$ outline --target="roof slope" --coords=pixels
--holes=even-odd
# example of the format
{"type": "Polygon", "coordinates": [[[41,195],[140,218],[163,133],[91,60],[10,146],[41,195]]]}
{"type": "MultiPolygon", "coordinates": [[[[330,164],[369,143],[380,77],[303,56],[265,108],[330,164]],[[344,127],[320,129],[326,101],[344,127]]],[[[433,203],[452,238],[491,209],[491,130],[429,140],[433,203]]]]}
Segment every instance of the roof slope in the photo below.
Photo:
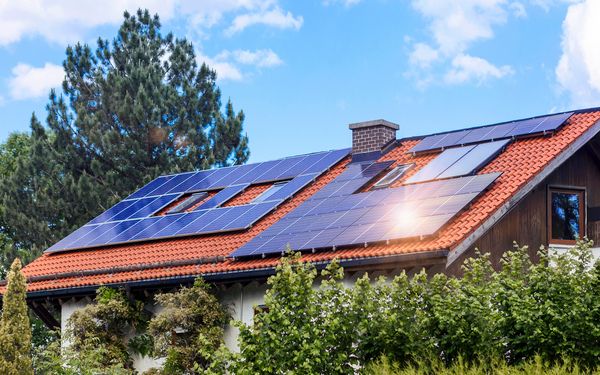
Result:
{"type": "MultiPolygon", "coordinates": [[[[347,157],[330,170],[246,231],[157,241],[43,255],[24,268],[24,272],[29,279],[29,292],[82,287],[147,280],[155,280],[271,268],[277,264],[278,258],[235,260],[226,257],[266,229],[338,176],[350,161],[347,157]]],[[[600,110],[578,111],[553,136],[522,138],[510,143],[504,151],[477,173],[502,172],[493,185],[433,237],[422,239],[401,240],[386,244],[379,244],[312,253],[303,255],[304,260],[315,262],[328,261],[334,258],[345,259],[354,259],[443,250],[451,250],[475,230],[521,188],[600,119],[600,110]]],[[[401,139],[397,147],[381,157],[379,161],[394,160],[393,166],[406,163],[415,163],[415,167],[393,185],[398,187],[431,160],[439,153],[413,155],[406,152],[418,143],[421,138],[401,139]]]]}

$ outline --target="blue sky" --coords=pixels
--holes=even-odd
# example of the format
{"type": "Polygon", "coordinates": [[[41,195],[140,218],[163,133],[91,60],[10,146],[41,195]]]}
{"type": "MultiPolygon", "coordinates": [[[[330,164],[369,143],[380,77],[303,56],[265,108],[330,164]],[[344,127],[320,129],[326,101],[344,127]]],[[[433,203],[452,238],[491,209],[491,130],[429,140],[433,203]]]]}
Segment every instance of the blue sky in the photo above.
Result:
{"type": "Polygon", "coordinates": [[[348,123],[383,117],[400,125],[399,136],[416,135],[525,117],[574,108],[600,106],[600,22],[600,0],[574,1],[546,0],[520,1],[498,0],[404,0],[316,0],[310,1],[260,0],[205,0],[196,2],[175,0],[124,0],[88,1],[56,0],[51,2],[1,2],[0,8],[0,140],[4,140],[10,132],[27,130],[32,111],[44,118],[48,89],[60,86],[62,72],[60,67],[66,46],[80,40],[94,45],[97,37],[112,38],[122,19],[122,12],[144,6],[161,16],[164,31],[172,31],[193,41],[200,58],[217,70],[224,100],[231,99],[237,109],[243,109],[246,114],[245,128],[250,138],[251,161],[260,161],[289,155],[350,146],[348,123]]]}

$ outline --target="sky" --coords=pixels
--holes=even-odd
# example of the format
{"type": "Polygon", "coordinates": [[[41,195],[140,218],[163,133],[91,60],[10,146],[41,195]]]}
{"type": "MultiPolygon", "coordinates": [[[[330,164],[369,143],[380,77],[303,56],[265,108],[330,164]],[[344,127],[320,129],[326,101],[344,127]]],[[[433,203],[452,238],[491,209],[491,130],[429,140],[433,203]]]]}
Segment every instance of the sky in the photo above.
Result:
{"type": "Polygon", "coordinates": [[[0,142],[13,131],[27,131],[32,112],[44,119],[49,89],[61,87],[63,75],[62,64],[67,46],[80,42],[95,46],[97,38],[112,39],[122,20],[123,11],[143,7],[160,16],[165,33],[170,31],[193,42],[198,58],[216,70],[224,102],[230,98],[236,110],[243,109],[246,116],[244,127],[250,139],[251,162],[262,161],[292,155],[351,146],[349,123],[382,118],[400,125],[399,138],[510,120],[572,109],[600,106],[600,0],[570,1],[562,0],[295,0],[210,0],[194,1],[172,0],[52,0],[0,1],[0,142]]]}

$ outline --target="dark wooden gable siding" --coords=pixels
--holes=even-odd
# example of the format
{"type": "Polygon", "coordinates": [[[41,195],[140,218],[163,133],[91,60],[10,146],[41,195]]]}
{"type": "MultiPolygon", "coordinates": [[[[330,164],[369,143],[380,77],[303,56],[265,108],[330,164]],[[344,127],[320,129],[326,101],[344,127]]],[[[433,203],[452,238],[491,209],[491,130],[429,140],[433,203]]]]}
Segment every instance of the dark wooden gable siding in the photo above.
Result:
{"type": "Polygon", "coordinates": [[[536,254],[541,245],[547,246],[547,192],[549,186],[576,187],[586,188],[587,218],[586,232],[589,239],[600,245],[600,218],[598,214],[600,207],[600,159],[591,142],[576,153],[526,196],[486,233],[467,251],[455,262],[446,271],[451,274],[460,274],[460,267],[464,260],[475,255],[475,248],[479,249],[483,253],[490,253],[493,264],[497,267],[502,256],[505,251],[513,248],[513,240],[522,245],[529,245],[529,251],[532,257],[537,260],[536,254]]]}

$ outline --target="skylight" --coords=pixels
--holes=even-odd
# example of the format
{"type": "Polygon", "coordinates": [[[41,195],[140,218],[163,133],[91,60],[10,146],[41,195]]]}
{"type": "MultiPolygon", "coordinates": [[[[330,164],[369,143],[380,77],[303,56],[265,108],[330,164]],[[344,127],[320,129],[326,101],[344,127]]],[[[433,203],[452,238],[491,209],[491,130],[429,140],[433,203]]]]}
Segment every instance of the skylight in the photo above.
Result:
{"type": "Polygon", "coordinates": [[[180,213],[184,212],[192,207],[202,200],[207,197],[208,194],[205,192],[199,192],[191,195],[172,208],[167,211],[167,214],[173,214],[180,213]]]}
{"type": "Polygon", "coordinates": [[[410,168],[414,166],[414,164],[403,164],[398,166],[393,169],[382,178],[374,184],[373,189],[377,189],[384,188],[388,187],[404,175],[410,168]]]}
{"type": "Polygon", "coordinates": [[[259,203],[263,202],[268,201],[270,197],[285,186],[288,182],[289,181],[284,181],[280,182],[275,183],[265,191],[255,198],[252,202],[253,203],[259,203]]]}

